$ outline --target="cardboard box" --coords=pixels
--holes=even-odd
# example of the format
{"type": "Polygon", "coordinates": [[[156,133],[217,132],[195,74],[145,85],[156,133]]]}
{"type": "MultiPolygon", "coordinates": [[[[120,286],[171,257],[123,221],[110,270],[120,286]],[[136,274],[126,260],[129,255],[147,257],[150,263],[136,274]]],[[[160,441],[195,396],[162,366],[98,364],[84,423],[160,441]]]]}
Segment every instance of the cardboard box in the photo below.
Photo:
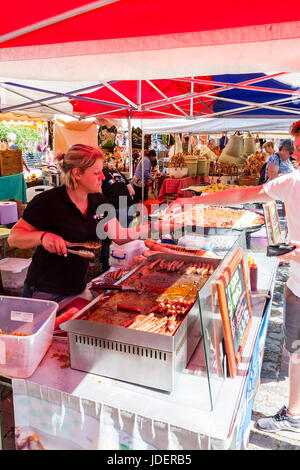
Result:
{"type": "Polygon", "coordinates": [[[18,174],[23,172],[23,165],[22,150],[17,150],[12,149],[8,150],[0,151],[0,176],[7,176],[15,174],[18,174]]]}

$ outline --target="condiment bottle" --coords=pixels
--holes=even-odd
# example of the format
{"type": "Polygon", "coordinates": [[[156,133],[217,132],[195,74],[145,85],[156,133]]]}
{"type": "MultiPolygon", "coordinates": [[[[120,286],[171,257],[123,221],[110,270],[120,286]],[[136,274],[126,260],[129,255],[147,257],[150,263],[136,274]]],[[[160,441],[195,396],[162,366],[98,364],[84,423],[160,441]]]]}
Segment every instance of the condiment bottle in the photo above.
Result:
{"type": "Polygon", "coordinates": [[[253,253],[251,252],[248,256],[248,266],[249,268],[253,260],[253,253]]]}
{"type": "Polygon", "coordinates": [[[257,291],[257,266],[254,259],[252,259],[252,261],[250,265],[250,283],[251,291],[257,291]]]}

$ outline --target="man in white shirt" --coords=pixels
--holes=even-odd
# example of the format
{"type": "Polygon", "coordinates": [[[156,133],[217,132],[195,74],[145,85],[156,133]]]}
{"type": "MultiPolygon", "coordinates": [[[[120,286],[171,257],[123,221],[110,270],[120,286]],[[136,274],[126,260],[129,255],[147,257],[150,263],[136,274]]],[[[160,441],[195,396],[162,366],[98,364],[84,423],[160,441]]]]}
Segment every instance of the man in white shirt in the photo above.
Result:
{"type": "Polygon", "coordinates": [[[290,132],[294,139],[294,151],[293,155],[298,165],[298,170],[279,177],[262,185],[238,189],[233,189],[192,198],[180,198],[169,205],[167,212],[172,212],[175,208],[199,204],[212,205],[220,205],[237,204],[253,202],[268,202],[274,200],[280,200],[284,202],[286,210],[289,240],[291,245],[296,245],[296,249],[280,257],[285,260],[290,262],[290,276],[287,282],[285,292],[286,305],[284,319],[284,331],[285,347],[290,356],[289,373],[290,386],[288,407],[283,406],[276,415],[258,419],[256,424],[259,429],[268,432],[274,432],[282,430],[288,430],[300,433],[300,217],[299,213],[300,199],[300,120],[292,125],[290,132]]]}

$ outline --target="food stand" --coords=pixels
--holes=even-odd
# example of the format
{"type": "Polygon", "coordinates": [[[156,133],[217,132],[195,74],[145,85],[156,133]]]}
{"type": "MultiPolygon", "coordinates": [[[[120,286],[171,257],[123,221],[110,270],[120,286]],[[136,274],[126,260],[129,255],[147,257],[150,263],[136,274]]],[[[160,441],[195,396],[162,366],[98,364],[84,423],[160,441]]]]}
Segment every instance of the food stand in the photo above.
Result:
{"type": "MultiPolygon", "coordinates": [[[[12,378],[17,448],[74,449],[150,449],[154,450],[231,449],[247,448],[252,405],[255,389],[259,379],[264,343],[272,301],[274,282],[278,260],[264,256],[267,243],[265,226],[258,231],[252,234],[252,251],[257,262],[259,291],[254,293],[249,290],[247,254],[245,232],[234,232],[206,237],[214,241],[216,258],[210,258],[215,266],[208,280],[202,285],[190,311],[178,329],[178,338],[116,326],[91,323],[80,318],[63,323],[62,328],[68,330],[69,344],[66,337],[55,336],[49,350],[32,376],[26,379],[12,378]],[[251,320],[247,327],[247,334],[242,336],[243,347],[239,351],[235,374],[228,373],[228,350],[224,341],[224,331],[216,284],[236,258],[244,264],[247,282],[244,286],[248,291],[251,304],[251,320]],[[80,347],[79,354],[73,350],[75,342],[80,347]],[[168,343],[167,339],[176,348],[167,350],[168,343]],[[190,315],[191,330],[189,334],[188,321],[190,315]],[[188,354],[187,345],[192,347],[188,354]],[[164,354],[169,355],[165,361],[164,354]]],[[[129,272],[116,284],[129,283],[132,275],[145,267],[143,263],[129,272]]],[[[81,313],[91,310],[104,295],[100,294],[82,309],[81,313]]],[[[194,258],[178,254],[176,260],[188,258],[194,262],[194,258]]],[[[169,258],[169,254],[156,253],[158,258],[169,258]]],[[[145,263],[155,263],[155,257],[145,263]]],[[[117,291],[115,295],[126,295],[117,291]]]]}

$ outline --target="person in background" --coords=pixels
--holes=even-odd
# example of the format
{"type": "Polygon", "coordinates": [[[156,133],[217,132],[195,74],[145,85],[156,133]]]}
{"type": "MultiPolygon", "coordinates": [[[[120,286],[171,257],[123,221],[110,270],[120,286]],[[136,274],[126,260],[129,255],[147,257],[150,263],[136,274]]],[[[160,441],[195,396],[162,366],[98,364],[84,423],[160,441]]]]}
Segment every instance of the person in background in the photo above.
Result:
{"type": "Polygon", "coordinates": [[[135,173],[135,170],[140,158],[140,156],[138,152],[134,152],[132,156],[133,169],[135,173]]]}
{"type": "Polygon", "coordinates": [[[24,296],[60,302],[65,297],[77,295],[85,289],[89,261],[77,255],[68,253],[67,246],[69,242],[82,243],[89,241],[98,241],[107,237],[119,244],[122,244],[137,238],[137,233],[140,238],[147,237],[149,228],[148,223],[141,223],[138,228],[133,229],[122,227],[112,211],[111,216],[105,215],[108,210],[107,201],[101,192],[102,182],[104,178],[103,171],[104,154],[99,149],[86,145],[79,144],[71,146],[65,154],[60,154],[56,157],[62,173],[62,185],[36,195],[28,204],[23,215],[13,227],[8,238],[9,247],[24,249],[36,249],[29,267],[24,287],[24,296]]]}
{"type": "Polygon", "coordinates": [[[262,147],[263,147],[263,149],[267,155],[267,159],[272,155],[275,153],[275,147],[274,142],[270,141],[268,141],[264,143],[262,147]]]}
{"type": "Polygon", "coordinates": [[[12,132],[10,134],[9,132],[7,136],[8,140],[8,143],[9,149],[14,149],[18,150],[19,148],[17,144],[16,143],[16,134],[12,132]]]}
{"type": "Polygon", "coordinates": [[[188,153],[189,143],[189,136],[185,136],[184,139],[182,146],[182,149],[183,153],[188,153]]]}
{"type": "Polygon", "coordinates": [[[294,151],[294,147],[293,143],[291,139],[286,139],[281,142],[279,147],[279,151],[269,156],[266,167],[266,174],[268,178],[267,181],[272,180],[277,177],[287,173],[291,173],[296,169],[290,159],[294,151]]]}
{"type": "Polygon", "coordinates": [[[135,192],[133,187],[125,176],[116,167],[116,163],[113,158],[109,158],[106,167],[102,170],[105,178],[102,182],[102,192],[108,201],[110,203],[115,207],[117,219],[122,223],[123,219],[127,221],[126,226],[130,225],[131,220],[126,220],[131,217],[128,214],[127,208],[134,204],[134,200],[135,192]],[[125,208],[124,201],[126,201],[126,206],[125,208]]]}
{"type": "Polygon", "coordinates": [[[158,163],[156,158],[154,158],[151,162],[151,169],[152,183],[151,181],[149,182],[148,193],[148,199],[151,192],[156,198],[157,186],[157,179],[160,175],[160,172],[158,167],[158,163]]]}
{"type": "MultiPolygon", "coordinates": [[[[180,198],[170,204],[166,211],[170,213],[187,204],[192,205],[198,204],[209,205],[226,205],[250,203],[257,202],[264,203],[275,200],[281,200],[285,205],[287,217],[288,234],[291,245],[295,245],[297,249],[279,257],[285,261],[290,262],[290,275],[285,287],[284,337],[284,346],[289,354],[289,395],[288,406],[283,406],[275,415],[259,418],[255,426],[266,432],[274,432],[282,430],[287,430],[300,433],[300,238],[300,218],[298,214],[300,197],[300,120],[291,126],[290,132],[294,139],[294,151],[293,155],[299,168],[295,171],[289,172],[282,176],[272,179],[263,185],[229,190],[190,198],[180,198]]],[[[287,160],[292,151],[291,143],[282,142],[281,147],[287,160]]]]}
{"type": "MultiPolygon", "coordinates": [[[[109,203],[113,205],[116,211],[116,216],[120,224],[124,227],[128,227],[133,219],[133,214],[129,214],[129,209],[134,203],[135,192],[132,186],[124,175],[120,171],[116,169],[116,163],[114,158],[108,158],[106,166],[103,170],[103,174],[105,178],[102,182],[102,192],[109,203]]],[[[102,241],[101,262],[103,271],[109,270],[109,266],[108,262],[109,258],[110,239],[107,239],[102,241]]]]}
{"type": "MultiPolygon", "coordinates": [[[[16,143],[16,134],[12,132],[10,134],[9,132],[7,136],[8,140],[8,148],[12,150],[19,150],[19,148],[17,144],[16,143]]],[[[25,165],[26,171],[30,173],[30,169],[26,163],[22,155],[22,162],[24,167],[25,165]]]]}
{"type": "Polygon", "coordinates": [[[135,203],[139,203],[143,200],[147,200],[148,192],[147,183],[153,179],[151,174],[151,170],[152,166],[151,167],[152,160],[156,159],[156,154],[155,150],[150,150],[144,157],[144,162],[141,160],[136,167],[135,174],[132,180],[132,184],[136,195],[135,199],[135,203]],[[142,180],[143,176],[142,174],[143,168],[143,162],[144,164],[144,185],[142,180]]]}

